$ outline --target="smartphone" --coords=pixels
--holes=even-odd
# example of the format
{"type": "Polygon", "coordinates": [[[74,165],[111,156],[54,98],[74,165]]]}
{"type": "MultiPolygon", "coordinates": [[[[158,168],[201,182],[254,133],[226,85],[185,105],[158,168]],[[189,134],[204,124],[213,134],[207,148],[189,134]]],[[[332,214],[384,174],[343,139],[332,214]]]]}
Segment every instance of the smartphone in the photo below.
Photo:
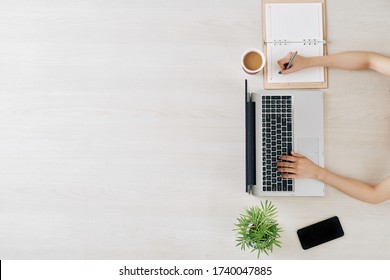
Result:
{"type": "Polygon", "coordinates": [[[297,232],[299,239],[303,249],[305,250],[327,242],[343,236],[344,232],[341,225],[338,216],[333,217],[308,226],[300,229],[297,232]]]}

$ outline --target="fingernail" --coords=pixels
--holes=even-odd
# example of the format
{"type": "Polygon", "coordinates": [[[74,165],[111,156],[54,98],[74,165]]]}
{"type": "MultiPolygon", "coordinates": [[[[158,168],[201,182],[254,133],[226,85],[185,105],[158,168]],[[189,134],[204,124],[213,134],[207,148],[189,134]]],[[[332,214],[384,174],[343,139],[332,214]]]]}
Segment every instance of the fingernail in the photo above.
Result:
{"type": "Polygon", "coordinates": [[[279,70],[278,74],[282,74],[281,70],[280,72],[279,70]]]}

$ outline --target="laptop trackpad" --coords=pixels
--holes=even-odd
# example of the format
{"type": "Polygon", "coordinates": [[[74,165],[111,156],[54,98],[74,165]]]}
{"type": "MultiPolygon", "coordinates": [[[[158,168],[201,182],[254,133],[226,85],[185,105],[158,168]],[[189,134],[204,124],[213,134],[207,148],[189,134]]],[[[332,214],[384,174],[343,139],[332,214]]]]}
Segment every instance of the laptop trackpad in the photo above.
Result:
{"type": "Polygon", "coordinates": [[[297,141],[298,145],[297,146],[298,150],[297,152],[305,156],[317,164],[319,163],[319,139],[317,138],[298,138],[297,141]]]}

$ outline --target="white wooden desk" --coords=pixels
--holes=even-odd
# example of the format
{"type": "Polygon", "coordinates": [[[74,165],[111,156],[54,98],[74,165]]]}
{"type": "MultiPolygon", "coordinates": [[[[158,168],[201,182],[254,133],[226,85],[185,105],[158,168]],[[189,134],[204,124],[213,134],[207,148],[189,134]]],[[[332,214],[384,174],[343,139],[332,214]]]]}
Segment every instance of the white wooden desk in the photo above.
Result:
{"type": "MultiPolygon", "coordinates": [[[[0,259],[255,259],[256,255],[235,248],[234,223],[244,207],[259,204],[260,199],[244,193],[244,79],[248,78],[252,89],[262,89],[262,76],[249,77],[240,69],[240,54],[248,47],[261,47],[261,0],[207,0],[133,1],[0,0],[0,259]]],[[[390,259],[390,202],[374,205],[363,204],[329,187],[325,198],[272,198],[279,211],[279,221],[284,230],[282,237],[283,247],[264,259],[390,259]],[[346,237],[306,251],[301,249],[296,233],[296,229],[337,214],[344,227],[346,237]]],[[[326,134],[326,164],[332,171],[373,182],[390,175],[390,78],[368,71],[352,72],[330,69],[329,74],[329,88],[325,90],[326,134]]],[[[386,0],[371,1],[359,0],[340,1],[327,0],[327,12],[329,53],[350,50],[368,50],[390,55],[390,2],[386,0]]]]}

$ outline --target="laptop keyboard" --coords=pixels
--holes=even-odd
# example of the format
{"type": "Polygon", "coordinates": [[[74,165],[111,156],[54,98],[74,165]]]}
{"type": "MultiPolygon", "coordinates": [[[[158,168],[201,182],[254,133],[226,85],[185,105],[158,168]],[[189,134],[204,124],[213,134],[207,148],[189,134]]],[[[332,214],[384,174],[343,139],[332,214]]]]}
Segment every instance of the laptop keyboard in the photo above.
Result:
{"type": "Polygon", "coordinates": [[[292,192],[294,189],[294,181],[291,179],[283,179],[276,170],[277,169],[276,164],[281,155],[291,155],[293,144],[293,123],[292,96],[262,96],[262,154],[263,191],[272,192],[292,192]]]}

